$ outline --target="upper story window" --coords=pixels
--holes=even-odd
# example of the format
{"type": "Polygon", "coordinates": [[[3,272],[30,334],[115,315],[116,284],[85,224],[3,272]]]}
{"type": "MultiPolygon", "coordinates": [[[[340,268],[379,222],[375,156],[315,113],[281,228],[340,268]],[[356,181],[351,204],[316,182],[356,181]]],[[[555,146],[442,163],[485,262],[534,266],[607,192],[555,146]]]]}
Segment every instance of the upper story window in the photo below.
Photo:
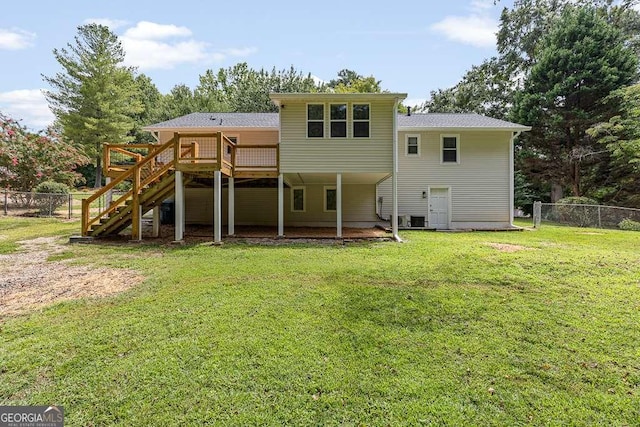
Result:
{"type": "Polygon", "coordinates": [[[353,137],[361,137],[368,138],[370,135],[370,104],[353,104],[353,137]]]}
{"type": "Polygon", "coordinates": [[[330,130],[331,128],[330,136],[333,138],[347,138],[347,104],[330,104],[330,124],[331,122],[330,130]]]}
{"type": "Polygon", "coordinates": [[[324,104],[307,104],[307,137],[312,138],[324,138],[324,104]]]}
{"type": "Polygon", "coordinates": [[[441,135],[441,163],[445,163],[454,164],[460,163],[459,146],[459,135],[441,135]]]}
{"type": "Polygon", "coordinates": [[[410,156],[420,156],[420,135],[416,134],[411,135],[406,135],[406,144],[405,155],[410,156]]]}

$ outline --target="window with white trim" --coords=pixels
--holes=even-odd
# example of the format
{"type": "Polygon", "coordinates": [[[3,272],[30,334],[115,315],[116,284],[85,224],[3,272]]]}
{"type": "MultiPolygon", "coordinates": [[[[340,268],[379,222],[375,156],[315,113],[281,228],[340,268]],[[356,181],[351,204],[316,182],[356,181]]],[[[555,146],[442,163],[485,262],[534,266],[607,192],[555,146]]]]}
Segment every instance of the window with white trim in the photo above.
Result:
{"type": "Polygon", "coordinates": [[[420,134],[407,134],[406,137],[406,142],[405,155],[408,156],[416,156],[414,157],[420,156],[420,134]]]}
{"type": "Polygon", "coordinates": [[[324,138],[324,104],[307,104],[307,138],[324,138]]]}
{"type": "Polygon", "coordinates": [[[357,137],[368,138],[370,135],[370,104],[352,104],[353,117],[353,137],[357,137]]]}
{"type": "Polygon", "coordinates": [[[459,146],[459,135],[441,135],[441,163],[446,164],[456,164],[460,163],[459,146]]]}
{"type": "Polygon", "coordinates": [[[305,187],[292,187],[291,192],[291,212],[306,212],[306,191],[305,187]]]}
{"type": "Polygon", "coordinates": [[[337,208],[337,190],[335,186],[331,187],[324,186],[324,212],[335,212],[337,208]]]}
{"type": "Polygon", "coordinates": [[[330,104],[330,134],[331,138],[347,138],[347,104],[330,104]]]}

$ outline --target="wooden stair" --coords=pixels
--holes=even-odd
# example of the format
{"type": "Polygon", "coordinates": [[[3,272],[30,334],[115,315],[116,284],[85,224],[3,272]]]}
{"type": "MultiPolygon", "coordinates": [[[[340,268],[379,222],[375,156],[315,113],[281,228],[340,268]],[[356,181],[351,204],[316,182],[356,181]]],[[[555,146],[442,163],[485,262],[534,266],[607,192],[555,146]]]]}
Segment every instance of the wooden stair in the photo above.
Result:
{"type": "MultiPolygon", "coordinates": [[[[93,224],[88,231],[88,235],[94,237],[113,235],[117,234],[132,224],[133,217],[132,212],[133,201],[129,199],[122,205],[118,207],[107,216],[100,219],[99,223],[93,224]]],[[[139,203],[142,215],[154,208],[160,206],[162,202],[173,195],[175,191],[175,183],[174,172],[170,171],[159,180],[142,191],[139,198],[139,203]]],[[[190,179],[186,177],[185,184],[189,183],[190,179]]]]}
{"type": "MultiPolygon", "coordinates": [[[[167,152],[173,152],[176,140],[172,139],[166,143],[150,151],[146,157],[142,158],[107,185],[83,201],[82,232],[83,236],[97,237],[117,234],[129,226],[132,226],[132,239],[137,240],[141,239],[140,218],[147,212],[155,207],[160,206],[162,202],[173,195],[175,191],[175,161],[165,164],[157,163],[155,159],[167,152]],[[117,185],[128,180],[132,183],[132,189],[103,208],[99,206],[96,210],[92,205],[98,201],[117,185]]],[[[185,178],[185,184],[189,182],[190,178],[185,178]]]]}

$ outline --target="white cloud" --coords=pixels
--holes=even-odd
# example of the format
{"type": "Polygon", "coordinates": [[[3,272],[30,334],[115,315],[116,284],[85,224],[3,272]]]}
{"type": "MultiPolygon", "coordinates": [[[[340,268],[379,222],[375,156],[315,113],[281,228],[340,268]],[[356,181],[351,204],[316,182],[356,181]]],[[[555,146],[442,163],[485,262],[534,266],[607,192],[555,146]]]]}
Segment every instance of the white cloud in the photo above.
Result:
{"type": "Polygon", "coordinates": [[[36,33],[31,33],[23,30],[17,29],[4,29],[0,28],[0,49],[11,50],[18,50],[27,48],[33,46],[33,41],[36,37],[36,33]]]}
{"type": "Polygon", "coordinates": [[[478,47],[494,47],[496,43],[496,34],[498,29],[498,25],[497,21],[489,17],[477,15],[471,15],[469,16],[449,16],[431,26],[433,30],[443,34],[450,40],[478,47]]]}
{"type": "Polygon", "coordinates": [[[492,0],[472,0],[470,4],[470,14],[463,16],[447,16],[440,21],[430,26],[431,30],[442,34],[450,40],[461,43],[478,47],[494,47],[496,43],[496,35],[499,25],[498,20],[488,15],[488,10],[494,6],[492,0]]]}
{"type": "Polygon", "coordinates": [[[246,57],[258,51],[255,47],[212,49],[209,43],[203,41],[199,41],[192,37],[192,32],[189,28],[168,24],[161,24],[145,21],[140,21],[136,25],[125,30],[120,39],[126,53],[125,64],[135,66],[142,70],[157,69],[171,69],[181,64],[188,63],[203,63],[220,62],[229,57],[246,57]]]}
{"type": "Polygon", "coordinates": [[[94,23],[99,25],[103,25],[108,27],[112,30],[122,27],[128,24],[128,22],[124,20],[117,20],[106,18],[89,18],[84,20],[83,24],[89,24],[94,23]]]}
{"type": "Polygon", "coordinates": [[[36,130],[43,129],[54,122],[54,116],[49,109],[48,104],[41,89],[25,89],[0,93],[0,110],[14,119],[18,120],[22,119],[22,123],[31,129],[36,130]]]}
{"type": "Polygon", "coordinates": [[[192,31],[185,27],[179,27],[171,24],[167,25],[144,21],[140,21],[133,27],[126,30],[123,36],[130,39],[145,40],[157,40],[175,37],[188,37],[192,35],[192,31]]]}

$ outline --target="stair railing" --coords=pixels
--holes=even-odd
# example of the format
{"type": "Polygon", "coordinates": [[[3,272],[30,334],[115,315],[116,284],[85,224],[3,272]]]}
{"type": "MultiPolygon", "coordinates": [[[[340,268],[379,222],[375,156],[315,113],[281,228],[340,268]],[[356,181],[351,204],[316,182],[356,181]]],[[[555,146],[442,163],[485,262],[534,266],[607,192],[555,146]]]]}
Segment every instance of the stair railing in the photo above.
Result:
{"type": "Polygon", "coordinates": [[[173,138],[165,143],[150,151],[147,156],[117,177],[108,184],[97,191],[88,198],[82,200],[82,235],[87,236],[92,225],[96,223],[102,218],[112,213],[120,206],[124,205],[128,199],[132,198],[132,239],[139,240],[141,235],[140,224],[140,209],[139,196],[142,190],[156,180],[175,167],[175,159],[174,159],[158,168],[155,159],[158,156],[162,154],[167,150],[173,151],[177,139],[173,138]],[[125,180],[131,180],[133,185],[131,189],[108,206],[103,207],[98,207],[98,213],[91,219],[91,204],[125,180]],[[148,165],[152,166],[151,172],[144,178],[141,177],[141,169],[148,165]]]}

